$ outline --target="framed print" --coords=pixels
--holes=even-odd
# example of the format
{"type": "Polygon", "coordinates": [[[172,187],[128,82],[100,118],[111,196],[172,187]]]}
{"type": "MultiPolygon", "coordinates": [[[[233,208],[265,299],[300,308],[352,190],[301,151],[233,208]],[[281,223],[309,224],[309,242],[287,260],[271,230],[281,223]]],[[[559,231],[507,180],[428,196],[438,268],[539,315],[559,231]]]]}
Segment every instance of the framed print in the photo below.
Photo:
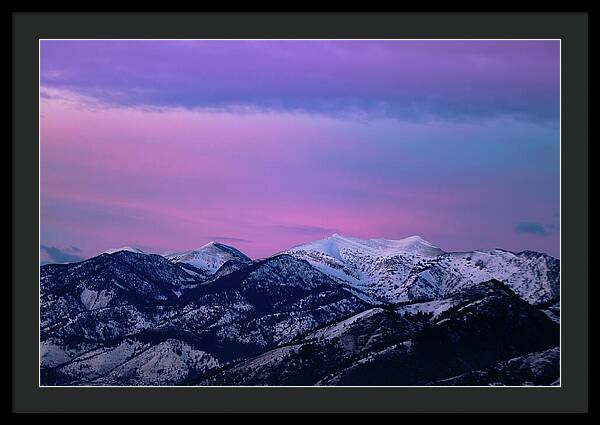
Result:
{"type": "Polygon", "coordinates": [[[20,411],[405,411],[586,411],[587,403],[587,166],[578,159],[587,152],[587,15],[465,15],[460,27],[457,15],[354,14],[18,15],[14,16],[15,34],[15,117],[32,121],[32,128],[16,122],[14,138],[15,159],[30,162],[29,173],[16,166],[13,253],[19,262],[12,279],[15,296],[15,350],[14,364],[14,405],[20,411]],[[402,25],[412,19],[431,26],[444,21],[449,31],[438,35],[402,25]],[[357,32],[332,34],[327,30],[337,21],[357,32]],[[88,404],[98,395],[107,402],[101,407],[88,404]],[[112,31],[96,30],[110,20],[112,31]],[[445,397],[445,402],[432,408],[432,400],[445,397]],[[488,33],[475,29],[485,20],[488,33]],[[465,37],[458,28],[475,28],[465,37]],[[363,396],[378,400],[355,404],[363,396]],[[515,21],[511,34],[502,28],[515,21]],[[83,402],[64,404],[70,396],[83,402]]]}

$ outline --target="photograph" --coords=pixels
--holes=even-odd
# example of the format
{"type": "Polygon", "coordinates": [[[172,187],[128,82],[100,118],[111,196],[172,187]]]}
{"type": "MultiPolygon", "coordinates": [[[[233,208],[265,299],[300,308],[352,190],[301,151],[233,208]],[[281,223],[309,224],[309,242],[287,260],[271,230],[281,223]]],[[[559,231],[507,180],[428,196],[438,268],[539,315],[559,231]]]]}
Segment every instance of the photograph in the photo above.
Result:
{"type": "Polygon", "coordinates": [[[39,366],[39,387],[437,387],[561,387],[561,39],[363,38],[344,39],[40,38],[39,47],[39,366]]]}

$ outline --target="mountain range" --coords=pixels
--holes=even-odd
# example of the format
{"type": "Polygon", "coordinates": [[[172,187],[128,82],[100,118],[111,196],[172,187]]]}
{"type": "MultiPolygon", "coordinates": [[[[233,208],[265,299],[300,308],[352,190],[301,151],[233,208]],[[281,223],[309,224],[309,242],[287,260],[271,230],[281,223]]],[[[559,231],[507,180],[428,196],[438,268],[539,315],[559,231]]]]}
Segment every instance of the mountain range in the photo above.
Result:
{"type": "Polygon", "coordinates": [[[535,251],[513,252],[498,249],[467,252],[445,252],[417,235],[400,240],[352,238],[335,234],[327,238],[301,245],[264,259],[253,260],[235,248],[215,241],[190,251],[156,255],[131,247],[110,250],[78,263],[41,265],[40,275],[40,380],[42,385],[494,385],[559,385],[560,260],[535,251]]]}

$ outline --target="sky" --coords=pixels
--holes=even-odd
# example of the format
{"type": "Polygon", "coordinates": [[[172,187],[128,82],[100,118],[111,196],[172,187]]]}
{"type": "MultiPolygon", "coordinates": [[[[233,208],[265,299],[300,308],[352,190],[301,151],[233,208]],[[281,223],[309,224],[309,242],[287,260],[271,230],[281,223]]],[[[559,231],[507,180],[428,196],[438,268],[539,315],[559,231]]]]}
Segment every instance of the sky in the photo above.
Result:
{"type": "Polygon", "coordinates": [[[236,247],[256,259],[335,233],[354,237],[398,239],[416,234],[447,251],[499,248],[515,251],[535,250],[559,257],[560,91],[560,41],[276,40],[238,40],[74,41],[44,40],[40,42],[40,157],[41,259],[45,262],[67,262],[94,256],[107,249],[129,244],[154,253],[194,249],[214,240],[236,247]]]}

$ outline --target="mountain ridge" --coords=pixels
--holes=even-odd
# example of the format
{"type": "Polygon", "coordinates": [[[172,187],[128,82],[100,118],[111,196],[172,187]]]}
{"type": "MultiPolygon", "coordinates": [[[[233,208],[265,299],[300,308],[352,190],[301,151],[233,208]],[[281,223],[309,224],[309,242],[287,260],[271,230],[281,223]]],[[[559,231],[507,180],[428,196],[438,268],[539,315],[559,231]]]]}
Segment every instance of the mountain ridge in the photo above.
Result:
{"type": "MultiPolygon", "coordinates": [[[[306,261],[366,301],[373,303],[398,303],[417,300],[440,299],[464,287],[495,278],[504,281],[532,304],[542,304],[558,297],[560,289],[560,261],[544,253],[528,250],[516,252],[498,248],[482,250],[447,252],[417,235],[395,240],[380,238],[362,239],[335,233],[328,237],[292,247],[266,258],[272,258],[284,253],[306,261]]],[[[191,269],[190,274],[199,274],[203,281],[215,280],[219,276],[252,264],[253,260],[235,247],[211,240],[200,248],[163,255],[170,261],[191,269]]],[[[138,248],[126,247],[106,251],[112,255],[119,252],[145,253],[138,248]]]]}
{"type": "Polygon", "coordinates": [[[478,250],[463,252],[446,252],[418,236],[413,236],[399,240],[375,239],[362,239],[335,234],[327,238],[296,246],[285,252],[308,261],[315,267],[340,282],[346,284],[366,294],[371,302],[401,302],[413,300],[442,298],[446,295],[463,287],[495,278],[505,281],[531,303],[540,304],[556,297],[559,291],[559,260],[545,254],[532,251],[515,252],[500,249],[478,250]]]}
{"type": "Polygon", "coordinates": [[[559,262],[555,263],[544,254],[527,251],[518,254],[500,250],[447,253],[416,236],[394,241],[379,238],[366,240],[338,235],[259,260],[252,260],[235,248],[214,242],[192,251],[188,259],[176,254],[171,258],[121,249],[75,263],[40,266],[40,363],[41,385],[432,385],[474,383],[481,385],[520,382],[532,385],[560,382],[558,348],[560,319],[559,262]],[[199,268],[193,264],[195,260],[211,267],[199,268]]]}

